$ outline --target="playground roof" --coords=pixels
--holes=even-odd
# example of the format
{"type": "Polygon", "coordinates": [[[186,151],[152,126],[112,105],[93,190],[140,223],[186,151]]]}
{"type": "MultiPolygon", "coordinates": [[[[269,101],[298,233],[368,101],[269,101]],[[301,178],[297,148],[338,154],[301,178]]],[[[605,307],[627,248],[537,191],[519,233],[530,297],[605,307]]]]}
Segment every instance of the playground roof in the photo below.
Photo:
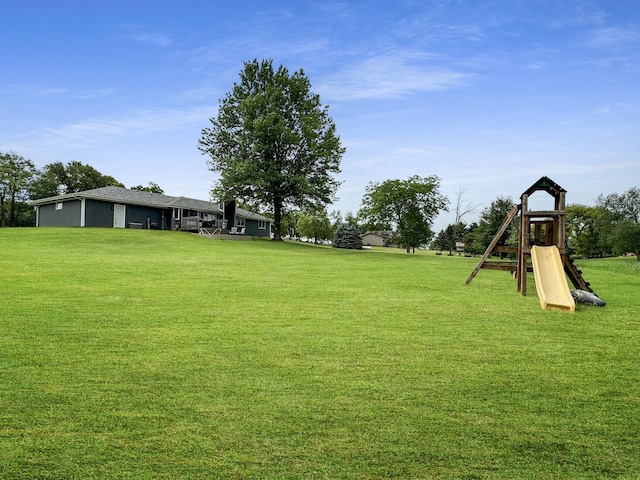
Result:
{"type": "Polygon", "coordinates": [[[566,193],[566,190],[552,180],[546,176],[543,176],[524,192],[521,197],[525,195],[530,195],[537,191],[544,190],[555,198],[559,197],[560,193],[566,193]]]}

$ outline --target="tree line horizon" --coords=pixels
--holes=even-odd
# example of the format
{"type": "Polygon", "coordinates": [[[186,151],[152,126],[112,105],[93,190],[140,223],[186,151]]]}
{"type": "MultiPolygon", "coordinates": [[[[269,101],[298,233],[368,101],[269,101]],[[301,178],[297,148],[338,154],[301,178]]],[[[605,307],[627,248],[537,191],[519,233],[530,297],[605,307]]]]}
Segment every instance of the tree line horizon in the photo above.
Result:
{"type": "MultiPolygon", "coordinates": [[[[467,224],[463,218],[477,207],[465,201],[460,190],[455,203],[455,221],[437,234],[432,231],[433,223],[440,212],[449,210],[449,199],[440,193],[440,178],[436,175],[424,176],[414,175],[406,179],[393,179],[368,183],[358,214],[333,212],[330,220],[327,208],[335,199],[340,182],[333,176],[340,172],[340,162],[345,151],[328,108],[311,89],[311,83],[302,69],[290,74],[285,66],[274,68],[273,60],[255,60],[245,62],[239,79],[219,102],[217,116],[211,118],[209,126],[202,129],[196,148],[207,158],[208,168],[219,175],[210,193],[218,201],[238,200],[243,206],[274,218],[273,238],[277,241],[288,235],[309,237],[317,241],[333,238],[342,224],[364,231],[391,231],[391,241],[409,252],[429,245],[452,253],[456,242],[464,242],[466,251],[473,254],[484,250],[514,203],[509,197],[499,197],[481,212],[479,221],[467,224]]],[[[0,226],[34,226],[34,213],[27,201],[111,185],[125,187],[115,179],[77,161],[50,163],[38,171],[32,161],[12,152],[0,154],[0,226]]],[[[634,187],[623,193],[600,194],[594,206],[572,205],[567,206],[567,246],[570,252],[588,257],[633,252],[640,258],[640,189],[634,187]]],[[[131,188],[164,193],[158,184],[149,181],[147,186],[138,185],[131,188]]],[[[507,243],[515,227],[507,231],[501,241],[507,243]]]]}

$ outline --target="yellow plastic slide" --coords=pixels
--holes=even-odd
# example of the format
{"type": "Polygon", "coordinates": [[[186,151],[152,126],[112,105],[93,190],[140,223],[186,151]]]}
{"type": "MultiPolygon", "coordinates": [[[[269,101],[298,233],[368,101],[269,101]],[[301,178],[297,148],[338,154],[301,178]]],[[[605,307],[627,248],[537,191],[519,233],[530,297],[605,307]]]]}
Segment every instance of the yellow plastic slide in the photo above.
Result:
{"type": "Polygon", "coordinates": [[[532,246],[531,253],[536,289],[542,309],[557,310],[575,312],[575,302],[570,292],[558,248],[555,246],[542,247],[538,246],[532,246]]]}

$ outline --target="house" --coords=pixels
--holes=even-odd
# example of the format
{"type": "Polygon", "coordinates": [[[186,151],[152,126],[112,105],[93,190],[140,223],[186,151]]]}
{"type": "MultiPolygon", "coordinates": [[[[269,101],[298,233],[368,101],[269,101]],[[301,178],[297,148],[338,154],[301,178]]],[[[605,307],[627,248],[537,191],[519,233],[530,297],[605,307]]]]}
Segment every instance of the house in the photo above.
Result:
{"type": "Polygon", "coordinates": [[[30,201],[36,210],[36,227],[55,226],[126,228],[197,231],[201,228],[206,227],[227,231],[240,231],[247,235],[259,237],[270,237],[272,220],[268,218],[237,207],[235,202],[217,203],[184,197],[176,197],[113,186],[100,188],[30,201]]]}
{"type": "Polygon", "coordinates": [[[365,233],[362,237],[362,241],[363,245],[370,246],[389,246],[391,242],[391,231],[387,230],[383,230],[381,231],[369,231],[365,233]]]}

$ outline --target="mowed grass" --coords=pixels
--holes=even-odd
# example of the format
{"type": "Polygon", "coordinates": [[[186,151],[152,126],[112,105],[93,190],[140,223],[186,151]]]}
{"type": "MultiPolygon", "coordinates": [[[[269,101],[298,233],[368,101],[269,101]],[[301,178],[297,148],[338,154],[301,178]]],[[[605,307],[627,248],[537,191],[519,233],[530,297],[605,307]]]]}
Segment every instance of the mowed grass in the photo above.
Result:
{"type": "Polygon", "coordinates": [[[178,232],[96,229],[42,229],[0,229],[0,479],[329,479],[444,478],[477,479],[639,478],[640,474],[640,270],[635,259],[610,259],[579,262],[585,277],[608,304],[605,308],[579,307],[575,314],[540,310],[531,275],[528,297],[518,295],[514,279],[508,273],[482,270],[469,286],[464,283],[478,259],[438,256],[424,251],[411,256],[395,250],[347,251],[294,243],[219,241],[178,232]]]}

